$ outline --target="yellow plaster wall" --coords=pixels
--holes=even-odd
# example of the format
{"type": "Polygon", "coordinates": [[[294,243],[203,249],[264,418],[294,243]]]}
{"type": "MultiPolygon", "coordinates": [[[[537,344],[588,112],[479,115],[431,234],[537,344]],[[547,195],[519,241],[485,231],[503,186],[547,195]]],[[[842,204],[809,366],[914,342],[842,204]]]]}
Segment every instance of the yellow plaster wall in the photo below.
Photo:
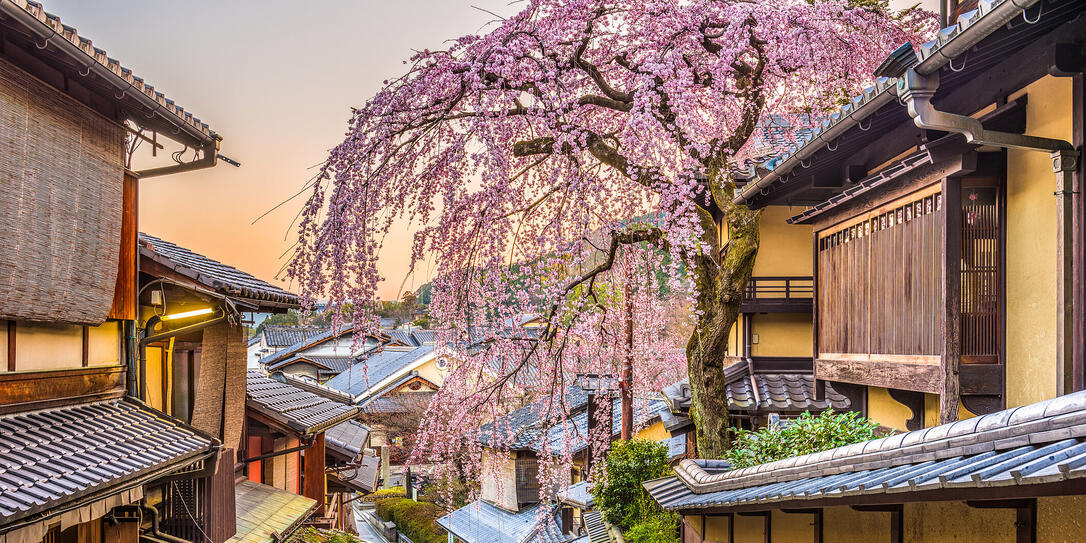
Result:
{"type": "Polygon", "coordinates": [[[670,438],[671,436],[664,427],[663,422],[657,422],[644,428],[635,434],[634,438],[652,441],[658,441],[670,438]]]}
{"type": "Polygon", "coordinates": [[[1086,536],[1086,496],[1070,496],[1064,497],[1038,498],[1037,506],[1037,543],[1066,543],[1080,541],[1086,536]]]}
{"type": "MultiPolygon", "coordinates": [[[[1008,150],[1007,193],[1006,317],[1007,325],[1007,407],[1021,406],[1054,397],[1057,391],[1055,358],[1056,336],[1056,200],[1053,194],[1055,181],[1049,154],[1035,151],[1008,150]]],[[[1071,140],[1072,136],[1072,79],[1045,76],[1009,98],[1013,100],[1023,93],[1028,94],[1026,134],[1071,140]]]]}
{"type": "Polygon", "coordinates": [[[315,380],[318,380],[318,371],[316,367],[308,363],[300,362],[282,368],[283,372],[290,375],[300,375],[309,377],[315,380]]]}
{"type": "MultiPolygon", "coordinates": [[[[705,533],[703,539],[708,543],[728,543],[728,531],[730,518],[722,516],[710,516],[705,518],[705,533]]],[[[697,528],[700,530],[700,523],[697,528]]]]}
{"type": "Polygon", "coordinates": [[[438,386],[442,385],[445,377],[448,371],[439,369],[437,365],[437,358],[434,358],[418,367],[417,369],[419,376],[433,383],[438,386]]]}
{"type": "Polygon", "coordinates": [[[753,272],[754,276],[812,276],[813,255],[813,231],[811,225],[788,225],[786,220],[800,211],[800,209],[784,206],[772,206],[764,209],[760,223],[760,245],[753,272]]]}
{"type": "Polygon", "coordinates": [[[847,507],[828,507],[823,510],[824,543],[844,543],[890,541],[890,513],[884,512],[860,512],[847,507]]]}
{"type": "Polygon", "coordinates": [[[146,402],[152,407],[161,411],[165,411],[163,396],[163,365],[164,349],[160,347],[148,346],[145,350],[145,371],[147,386],[146,402]]]}
{"type": "Polygon", "coordinates": [[[483,453],[484,457],[484,472],[481,477],[480,497],[484,500],[506,510],[516,511],[518,507],[516,492],[515,461],[514,455],[486,449],[483,453]]]}
{"type": "Polygon", "coordinates": [[[806,542],[813,541],[814,535],[814,514],[793,514],[774,511],[772,514],[772,540],[775,542],[806,542]]]}
{"type": "Polygon", "coordinates": [[[736,515],[734,518],[735,526],[734,533],[735,539],[732,543],[765,543],[764,524],[764,518],[757,516],[748,516],[736,515]]]}
{"type": "Polygon", "coordinates": [[[57,325],[33,323],[19,320],[16,325],[16,369],[20,371],[27,370],[41,370],[71,368],[82,367],[82,327],[74,325],[57,325]]]}
{"type": "MultiPolygon", "coordinates": [[[[698,515],[686,515],[682,517],[688,529],[692,530],[700,536],[704,538],[705,534],[702,533],[702,516],[698,515]]],[[[727,532],[725,530],[725,538],[727,532]]]]}
{"type": "Polygon", "coordinates": [[[774,314],[753,314],[751,325],[752,333],[758,335],[758,343],[752,343],[751,355],[756,356],[786,356],[809,357],[812,353],[812,316],[808,313],[778,313],[774,314]]]}
{"type": "Polygon", "coordinates": [[[909,409],[891,397],[887,389],[873,386],[868,386],[867,406],[868,410],[867,417],[883,426],[904,431],[906,430],[906,422],[912,414],[909,409]]]}
{"type": "Polygon", "coordinates": [[[121,339],[122,330],[119,321],[108,321],[99,326],[88,328],[88,365],[92,366],[105,365],[115,365],[121,363],[121,339]]]}
{"type": "Polygon", "coordinates": [[[960,502],[929,502],[904,504],[904,541],[922,541],[926,543],[939,543],[984,541],[986,543],[1015,543],[1014,523],[1016,519],[1016,512],[1011,509],[982,509],[972,508],[960,502]]]}

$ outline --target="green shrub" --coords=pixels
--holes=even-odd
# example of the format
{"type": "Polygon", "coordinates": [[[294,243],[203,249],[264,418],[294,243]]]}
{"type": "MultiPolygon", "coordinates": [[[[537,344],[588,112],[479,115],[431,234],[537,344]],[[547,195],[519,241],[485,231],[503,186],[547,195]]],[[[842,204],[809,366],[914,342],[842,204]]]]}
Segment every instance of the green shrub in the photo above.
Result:
{"type": "Polygon", "coordinates": [[[377,499],[374,503],[378,517],[385,521],[392,521],[400,532],[416,543],[445,543],[447,539],[445,531],[436,524],[436,519],[443,515],[444,511],[438,506],[432,503],[417,501],[397,496],[391,496],[377,499]]]}
{"type": "Polygon", "coordinates": [[[320,530],[310,527],[300,532],[296,540],[302,543],[362,543],[360,539],[353,535],[348,533],[336,530],[320,530]]]}
{"type": "Polygon", "coordinates": [[[369,503],[373,503],[380,499],[388,497],[406,497],[405,490],[403,487],[393,487],[391,488],[381,489],[360,498],[361,501],[369,503]]]}
{"type": "Polygon", "coordinates": [[[624,537],[627,543],[679,543],[678,530],[679,517],[675,514],[659,511],[654,514],[645,515],[625,533],[624,537]]]}
{"type": "Polygon", "coordinates": [[[655,506],[641,485],[645,481],[665,476],[669,473],[667,447],[657,442],[636,439],[614,443],[606,459],[606,478],[598,482],[592,490],[598,508],[606,521],[625,531],[630,529],[644,517],[656,515],[655,506]]]}
{"type": "Polygon", "coordinates": [[[735,429],[731,448],[724,452],[724,459],[729,461],[734,469],[752,466],[787,458],[821,451],[837,447],[875,439],[877,424],[854,412],[840,413],[826,411],[817,416],[805,412],[799,417],[778,428],[765,428],[755,431],[735,429]]]}

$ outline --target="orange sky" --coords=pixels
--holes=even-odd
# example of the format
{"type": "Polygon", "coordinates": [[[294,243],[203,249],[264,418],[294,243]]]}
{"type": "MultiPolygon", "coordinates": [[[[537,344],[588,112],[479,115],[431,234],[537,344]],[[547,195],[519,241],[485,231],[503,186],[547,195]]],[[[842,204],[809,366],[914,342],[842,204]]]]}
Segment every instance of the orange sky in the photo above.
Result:
{"type": "MultiPolygon", "coordinates": [[[[115,0],[45,0],[45,7],[175,101],[205,121],[224,138],[221,153],[243,163],[241,169],[224,164],[208,170],[141,181],[140,229],[237,267],[271,282],[286,261],[281,256],[294,241],[294,232],[288,228],[302,202],[294,200],[253,225],[254,219],[297,192],[313,173],[313,166],[323,161],[327,150],[343,136],[351,106],[360,106],[385,80],[404,71],[403,61],[414,49],[441,48],[443,40],[478,31],[494,17],[472,6],[499,13],[512,12],[508,0],[323,0],[307,2],[280,0],[185,0],[180,2],[115,0]]],[[[386,299],[394,297],[405,278],[410,238],[406,228],[386,244],[380,265],[387,279],[379,295],[386,299]]],[[[404,288],[413,289],[429,278],[408,278],[404,288]]],[[[914,3],[895,0],[894,5],[914,3]]]]}

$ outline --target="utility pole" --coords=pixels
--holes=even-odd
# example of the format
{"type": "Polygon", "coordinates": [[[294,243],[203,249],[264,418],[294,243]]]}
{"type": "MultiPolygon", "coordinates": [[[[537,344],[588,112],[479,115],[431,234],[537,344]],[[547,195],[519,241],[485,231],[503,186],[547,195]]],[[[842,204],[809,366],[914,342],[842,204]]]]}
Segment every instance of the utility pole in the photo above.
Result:
{"type": "Polygon", "coordinates": [[[626,344],[620,382],[621,396],[621,439],[626,440],[632,439],[633,412],[632,399],[632,375],[633,353],[633,304],[629,278],[627,277],[625,292],[626,316],[625,328],[626,336],[626,344]]]}

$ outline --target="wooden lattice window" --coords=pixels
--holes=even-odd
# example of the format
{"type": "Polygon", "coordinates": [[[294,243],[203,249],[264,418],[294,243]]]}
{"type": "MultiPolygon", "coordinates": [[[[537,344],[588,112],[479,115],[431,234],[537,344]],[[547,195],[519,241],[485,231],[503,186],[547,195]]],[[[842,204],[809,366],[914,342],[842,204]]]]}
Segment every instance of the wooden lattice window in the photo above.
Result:
{"type": "Polygon", "coordinates": [[[862,354],[938,356],[941,351],[939,332],[942,319],[942,260],[945,249],[943,199],[939,185],[933,185],[820,232],[818,244],[818,344],[821,358],[862,354]]]}

